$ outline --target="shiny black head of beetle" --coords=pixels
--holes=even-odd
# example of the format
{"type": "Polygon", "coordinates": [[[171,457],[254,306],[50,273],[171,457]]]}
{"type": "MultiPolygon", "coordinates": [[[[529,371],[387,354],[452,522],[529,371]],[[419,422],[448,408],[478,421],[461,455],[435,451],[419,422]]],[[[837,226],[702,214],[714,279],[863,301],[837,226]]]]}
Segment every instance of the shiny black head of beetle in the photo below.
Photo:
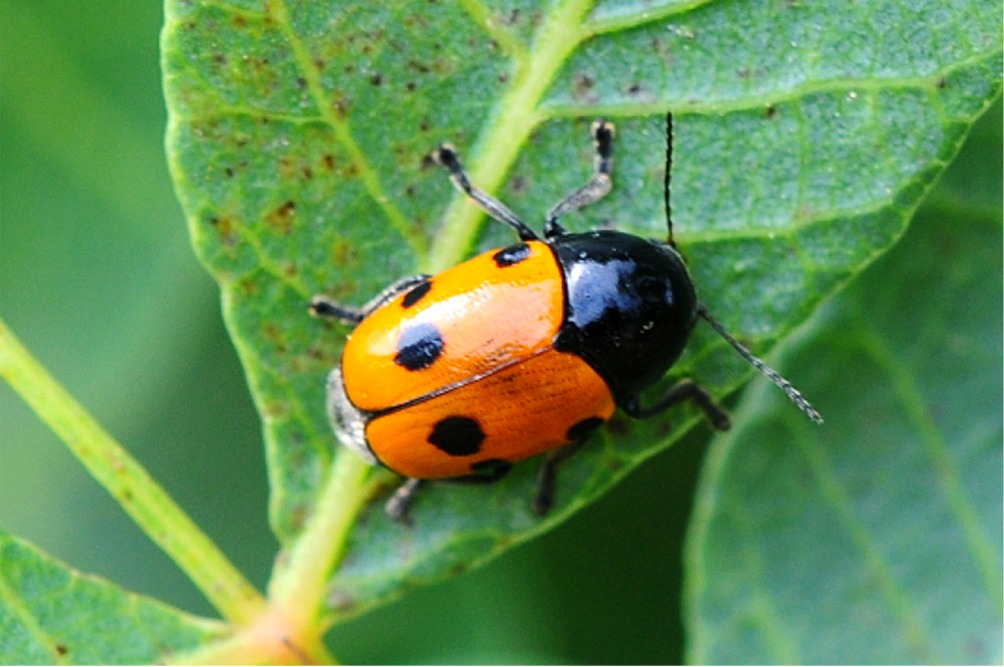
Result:
{"type": "Polygon", "coordinates": [[[555,340],[555,349],[580,355],[606,381],[616,400],[621,405],[661,378],[681,354],[698,316],[697,295],[683,260],[671,245],[651,241],[623,232],[605,230],[579,234],[566,234],[549,240],[563,271],[565,284],[565,321],[555,340]]]}

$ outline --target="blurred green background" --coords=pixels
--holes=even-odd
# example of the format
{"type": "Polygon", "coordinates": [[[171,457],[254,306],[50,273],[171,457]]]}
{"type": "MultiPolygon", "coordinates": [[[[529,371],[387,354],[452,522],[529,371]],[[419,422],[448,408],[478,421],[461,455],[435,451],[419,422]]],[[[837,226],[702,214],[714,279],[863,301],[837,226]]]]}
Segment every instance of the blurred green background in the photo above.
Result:
{"type": "MultiPolygon", "coordinates": [[[[132,452],[258,586],[265,584],[276,544],[266,525],[267,488],[259,427],[237,359],[220,319],[217,288],[194,258],[166,170],[163,146],[165,117],[158,64],[159,3],[110,0],[100,5],[42,0],[6,0],[0,20],[0,315],[49,370],[132,452]]],[[[556,530],[474,572],[442,584],[417,590],[397,603],[334,630],[332,648],[344,662],[499,662],[672,663],[683,659],[680,607],[682,541],[706,436],[702,431],[649,463],[613,493],[556,530]]],[[[212,614],[211,609],[175,567],[137,529],[5,384],[0,389],[0,524],[75,567],[197,613],[212,614]]]]}

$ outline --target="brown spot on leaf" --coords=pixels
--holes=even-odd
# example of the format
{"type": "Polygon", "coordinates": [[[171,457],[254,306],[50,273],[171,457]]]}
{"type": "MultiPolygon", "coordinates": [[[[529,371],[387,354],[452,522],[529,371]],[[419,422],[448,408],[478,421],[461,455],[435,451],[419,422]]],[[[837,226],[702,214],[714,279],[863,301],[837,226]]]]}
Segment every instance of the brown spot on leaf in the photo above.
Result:
{"type": "Polygon", "coordinates": [[[245,298],[249,299],[253,298],[259,291],[259,287],[252,278],[245,278],[237,283],[238,290],[243,294],[245,298]]]}
{"type": "Polygon", "coordinates": [[[527,180],[522,174],[517,174],[511,178],[509,185],[509,189],[515,196],[526,192],[527,188],[527,180]]]}
{"type": "Polygon", "coordinates": [[[411,69],[421,74],[426,74],[430,72],[430,68],[429,66],[414,59],[410,59],[407,63],[407,66],[411,69]]]}
{"type": "Polygon", "coordinates": [[[290,231],[292,224],[292,219],[295,213],[296,205],[292,200],[288,200],[266,216],[266,223],[277,230],[281,233],[286,234],[290,231]]]}
{"type": "Polygon", "coordinates": [[[573,96],[577,98],[587,97],[591,92],[595,84],[595,80],[587,74],[579,73],[573,77],[573,96]]]}
{"type": "Polygon", "coordinates": [[[521,10],[518,8],[514,8],[507,14],[502,14],[498,16],[499,23],[503,25],[514,25],[519,23],[521,14],[521,10]]]}
{"type": "MultiPolygon", "coordinates": [[[[262,334],[274,347],[276,351],[281,354],[286,352],[287,348],[282,330],[277,325],[272,322],[266,322],[262,328],[262,334]]],[[[274,403],[277,413],[285,412],[285,408],[280,405],[277,401],[274,403]]]]}
{"type": "MultiPolygon", "coordinates": [[[[337,238],[333,243],[331,249],[331,256],[335,265],[342,267],[353,265],[358,263],[358,257],[353,246],[348,242],[341,238],[337,238]]],[[[351,293],[351,289],[350,291],[346,293],[351,293]]]]}
{"type": "Polygon", "coordinates": [[[344,119],[348,117],[350,105],[348,98],[341,94],[338,94],[332,102],[332,107],[336,114],[340,119],[344,119]]]}
{"type": "Polygon", "coordinates": [[[233,245],[235,241],[235,228],[236,224],[233,218],[229,216],[212,216],[208,218],[208,223],[215,228],[221,237],[222,243],[229,246],[233,245]]]}

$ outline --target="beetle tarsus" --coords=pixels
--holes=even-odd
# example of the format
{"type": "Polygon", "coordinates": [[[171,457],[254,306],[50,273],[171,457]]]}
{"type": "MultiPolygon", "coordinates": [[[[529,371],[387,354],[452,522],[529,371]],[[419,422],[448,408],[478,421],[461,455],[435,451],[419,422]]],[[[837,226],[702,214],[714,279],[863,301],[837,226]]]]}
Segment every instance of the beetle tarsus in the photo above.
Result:
{"type": "Polygon", "coordinates": [[[414,478],[407,478],[405,482],[398,487],[386,503],[385,510],[388,516],[397,523],[409,524],[408,513],[420,488],[424,485],[426,480],[414,478]]]}

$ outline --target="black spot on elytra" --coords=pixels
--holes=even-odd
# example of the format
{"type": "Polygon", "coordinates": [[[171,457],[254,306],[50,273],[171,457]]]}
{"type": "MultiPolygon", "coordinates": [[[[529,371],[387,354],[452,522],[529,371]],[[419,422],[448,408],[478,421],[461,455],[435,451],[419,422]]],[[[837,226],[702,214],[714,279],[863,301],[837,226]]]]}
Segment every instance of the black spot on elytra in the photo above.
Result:
{"type": "Polygon", "coordinates": [[[394,362],[407,370],[416,371],[424,369],[433,364],[443,351],[444,343],[442,336],[438,329],[432,324],[418,324],[404,330],[398,342],[397,352],[394,358],[394,362]]]}
{"type": "Polygon", "coordinates": [[[499,268],[505,268],[519,263],[528,258],[531,253],[530,247],[525,243],[522,243],[501,249],[493,255],[493,259],[499,268]]]}
{"type": "Polygon", "coordinates": [[[603,425],[604,421],[601,417],[589,417],[578,422],[568,429],[565,437],[572,442],[577,442],[585,439],[603,425]]]}
{"type": "Polygon", "coordinates": [[[402,300],[402,308],[409,308],[421,300],[430,290],[432,286],[431,280],[426,280],[411,288],[405,295],[402,300]]]}
{"type": "Polygon", "coordinates": [[[477,420],[468,417],[456,416],[449,416],[437,422],[428,438],[428,442],[432,444],[450,456],[465,456],[477,453],[486,437],[477,420]]]}

